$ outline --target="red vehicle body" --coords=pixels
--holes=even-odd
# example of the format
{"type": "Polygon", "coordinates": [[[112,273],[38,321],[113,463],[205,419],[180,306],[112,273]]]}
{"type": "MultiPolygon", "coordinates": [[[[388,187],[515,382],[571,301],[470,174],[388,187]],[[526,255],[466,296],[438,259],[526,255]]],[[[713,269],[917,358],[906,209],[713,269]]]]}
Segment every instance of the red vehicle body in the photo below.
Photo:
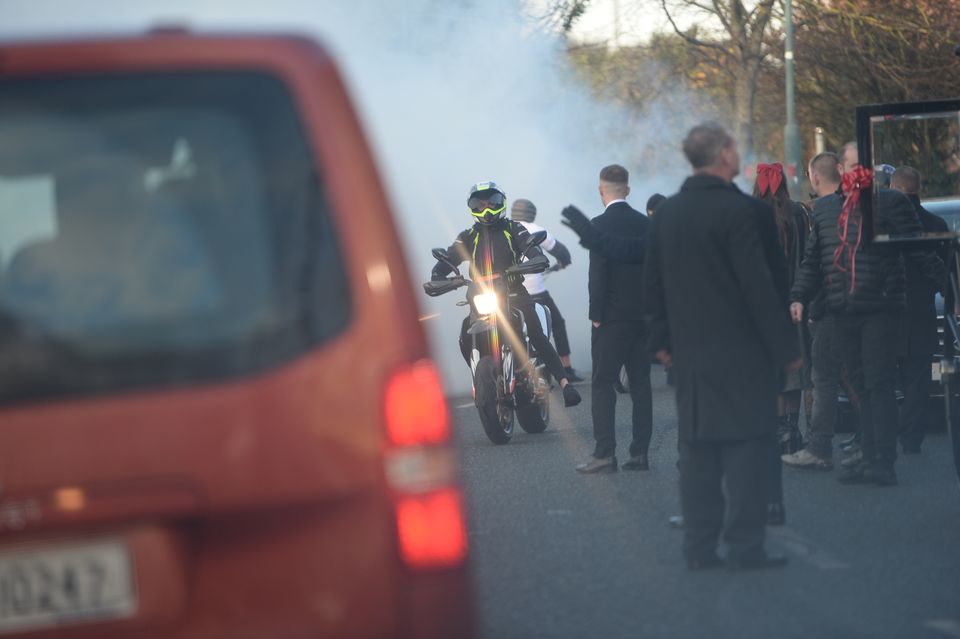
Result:
{"type": "MultiPolygon", "coordinates": [[[[223,210],[202,220],[217,232],[195,234],[220,252],[195,250],[209,265],[209,281],[229,282],[192,302],[165,302],[144,267],[123,265],[124,255],[156,254],[157,231],[138,235],[143,245],[127,252],[124,223],[97,221],[96,239],[27,241],[0,261],[0,308],[21,328],[0,339],[0,457],[0,634],[59,637],[472,637],[466,530],[443,393],[428,353],[401,248],[375,165],[334,63],[320,46],[303,38],[157,33],[124,39],[13,43],[0,46],[0,148],[0,176],[12,180],[40,173],[53,187],[60,223],[66,210],[90,209],[90,184],[98,175],[106,183],[141,159],[149,167],[130,183],[152,185],[147,199],[153,212],[173,204],[189,229],[204,207],[182,193],[201,194],[223,210]],[[64,298],[38,301],[29,279],[39,271],[83,291],[75,273],[116,280],[117,296],[149,301],[126,304],[90,303],[90,320],[73,316],[64,298]],[[243,226],[244,199],[236,194],[253,183],[267,201],[298,210],[298,227],[245,235],[252,249],[223,236],[243,226]],[[308,238],[317,230],[311,202],[322,197],[325,227],[305,249],[292,249],[289,238],[308,238]],[[212,299],[266,299],[249,320],[232,320],[245,314],[212,299]],[[277,301],[290,276],[307,271],[288,308],[277,301]],[[261,237],[278,238],[250,274],[231,275],[253,262],[261,237]],[[103,604],[103,574],[120,581],[118,600],[103,604]],[[295,169],[283,158],[299,138],[304,146],[295,169]],[[285,272],[278,264],[297,250],[302,260],[285,272]],[[109,99],[116,92],[125,104],[115,117],[109,99]],[[280,187],[293,175],[297,199],[280,187]],[[90,247],[105,246],[113,267],[90,247]],[[265,93],[283,106],[277,118],[265,93]],[[331,314],[313,331],[301,327],[331,314]],[[234,147],[221,143],[240,130],[234,147]],[[194,111],[189,95],[206,101],[194,111]],[[314,270],[312,250],[324,264],[314,270]],[[157,137],[142,143],[141,130],[157,137]]],[[[280,209],[250,203],[250,229],[273,228],[280,209]]],[[[183,259],[176,258],[157,281],[166,286],[183,259]]],[[[149,226],[173,219],[150,213],[149,226]]]]}

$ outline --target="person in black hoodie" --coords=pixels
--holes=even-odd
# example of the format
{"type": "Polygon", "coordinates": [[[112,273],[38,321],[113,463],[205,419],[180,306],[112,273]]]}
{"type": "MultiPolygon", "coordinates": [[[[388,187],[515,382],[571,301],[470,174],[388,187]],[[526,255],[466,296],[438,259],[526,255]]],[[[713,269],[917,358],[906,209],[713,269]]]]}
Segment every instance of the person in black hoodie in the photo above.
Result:
{"type": "MultiPolygon", "coordinates": [[[[593,367],[591,403],[595,444],[592,460],[575,467],[579,473],[611,472],[617,470],[615,424],[616,384],[622,366],[626,368],[632,404],[632,441],[630,445],[630,458],[623,466],[624,470],[649,470],[647,454],[652,432],[652,397],[650,375],[650,357],[646,349],[642,297],[638,294],[638,283],[642,281],[642,265],[610,260],[595,251],[591,251],[589,269],[589,318],[592,324],[591,340],[593,367]]],[[[606,210],[593,220],[594,227],[611,234],[642,239],[649,224],[647,217],[630,206],[625,199],[630,192],[627,169],[618,165],[609,165],[600,172],[599,192],[606,210]]]]}
{"type": "MultiPolygon", "coordinates": [[[[902,252],[871,241],[859,204],[860,195],[872,188],[872,173],[858,166],[843,174],[842,192],[820,197],[814,205],[814,222],[803,261],[791,292],[791,313],[795,321],[802,321],[804,306],[825,288],[827,312],[833,316],[837,343],[841,358],[851,374],[853,386],[861,400],[862,462],[843,469],[837,480],[846,484],[874,483],[885,487],[898,484],[894,467],[897,453],[896,359],[898,355],[901,315],[905,307],[904,257],[912,262],[936,290],[946,290],[947,272],[944,263],[932,250],[915,249],[902,252]]],[[[873,196],[873,233],[878,234],[914,234],[923,231],[908,197],[896,191],[880,189],[873,196]]]]}
{"type": "MultiPolygon", "coordinates": [[[[899,439],[904,454],[920,454],[926,428],[926,411],[929,401],[930,369],[932,358],[938,349],[937,314],[935,303],[936,289],[932,282],[921,273],[913,261],[905,263],[906,287],[906,309],[904,320],[906,335],[906,351],[898,361],[903,395],[899,439]]],[[[892,188],[905,194],[911,202],[925,232],[946,232],[950,229],[944,220],[923,208],[920,201],[921,175],[915,168],[901,165],[893,174],[891,181],[892,188]]]]}

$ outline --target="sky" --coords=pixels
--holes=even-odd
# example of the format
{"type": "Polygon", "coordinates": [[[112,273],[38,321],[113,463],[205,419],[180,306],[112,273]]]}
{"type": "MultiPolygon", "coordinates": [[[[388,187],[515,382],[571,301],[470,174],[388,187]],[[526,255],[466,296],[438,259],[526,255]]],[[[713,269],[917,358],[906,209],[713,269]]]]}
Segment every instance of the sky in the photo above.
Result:
{"type": "MultiPolygon", "coordinates": [[[[130,0],[123,2],[84,0],[0,0],[0,39],[76,34],[135,33],[160,24],[184,25],[199,32],[223,30],[265,30],[304,33],[328,45],[340,65],[377,158],[387,193],[393,195],[394,213],[404,246],[428,335],[450,393],[469,392],[469,375],[455,343],[464,309],[455,307],[456,295],[427,299],[418,284],[428,279],[433,262],[429,248],[449,245],[457,234],[471,223],[465,204],[471,184],[492,179],[505,188],[509,201],[521,196],[535,201],[539,211],[537,220],[572,250],[573,266],[548,278],[548,285],[567,321],[576,369],[590,370],[586,280],[588,257],[572,233],[560,224],[560,209],[572,202],[592,216],[601,212],[596,179],[601,167],[618,162],[631,170],[632,204],[640,210],[652,192],[675,193],[686,171],[678,145],[685,129],[703,117],[702,107],[690,107],[690,113],[678,118],[675,105],[697,102],[682,96],[661,113],[655,108],[642,119],[596,100],[577,82],[566,62],[564,40],[540,28],[524,0],[421,0],[357,2],[353,0],[130,0]],[[639,149],[652,144],[663,150],[658,171],[634,171],[639,149]]],[[[596,0],[580,26],[585,37],[602,31],[613,0],[596,0]]],[[[639,18],[625,10],[624,23],[639,18]]]]}
{"type": "Polygon", "coordinates": [[[587,9],[572,29],[571,37],[588,42],[605,42],[622,46],[629,46],[644,42],[654,32],[670,30],[670,26],[662,12],[653,2],[641,0],[592,0],[587,9]]]}

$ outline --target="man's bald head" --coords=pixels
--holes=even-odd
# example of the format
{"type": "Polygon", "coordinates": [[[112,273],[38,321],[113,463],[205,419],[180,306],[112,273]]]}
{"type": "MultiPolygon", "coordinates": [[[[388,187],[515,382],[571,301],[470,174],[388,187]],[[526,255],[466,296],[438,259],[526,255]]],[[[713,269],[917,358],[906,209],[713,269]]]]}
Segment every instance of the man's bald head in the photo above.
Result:
{"type": "Polygon", "coordinates": [[[839,187],[841,180],[839,165],[840,165],[840,160],[836,153],[829,152],[824,152],[815,156],[809,163],[809,169],[811,185],[819,198],[835,191],[839,187]]]}
{"type": "Polygon", "coordinates": [[[847,143],[841,148],[840,155],[841,172],[844,173],[851,171],[859,162],[859,155],[857,142],[852,141],[847,143]]]}
{"type": "Polygon", "coordinates": [[[839,169],[840,160],[836,154],[832,152],[822,152],[814,157],[810,162],[810,169],[811,175],[815,174],[822,179],[839,184],[841,179],[839,169]]]}
{"type": "Polygon", "coordinates": [[[906,194],[915,195],[919,194],[921,187],[921,176],[918,170],[912,167],[906,166],[900,166],[894,173],[891,179],[891,187],[906,194]]]}

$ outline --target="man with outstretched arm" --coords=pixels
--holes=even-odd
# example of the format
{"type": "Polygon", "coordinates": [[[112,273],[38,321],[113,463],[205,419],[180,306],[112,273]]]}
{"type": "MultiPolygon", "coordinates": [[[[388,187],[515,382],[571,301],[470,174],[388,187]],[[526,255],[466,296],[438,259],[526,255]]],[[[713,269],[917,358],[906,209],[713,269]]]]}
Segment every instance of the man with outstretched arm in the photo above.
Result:
{"type": "MultiPolygon", "coordinates": [[[[765,219],[773,227],[773,213],[767,205],[740,192],[731,182],[739,171],[740,158],[734,140],[720,125],[709,123],[692,128],[682,145],[693,171],[679,192],[658,206],[645,245],[644,293],[650,349],[661,362],[674,365],[679,423],[681,503],[684,519],[684,554],[689,570],[702,570],[723,565],[716,549],[722,532],[727,548],[726,564],[735,569],[757,569],[784,566],[787,558],[768,555],[764,548],[767,502],[767,463],[775,427],[779,372],[800,367],[800,351],[783,298],[781,278],[786,271],[783,254],[775,240],[770,250],[763,239],[765,219]]],[[[613,238],[583,224],[575,210],[566,209],[564,215],[586,244],[595,250],[610,250],[613,254],[644,253],[639,247],[626,248],[626,238],[613,238]]]]}

